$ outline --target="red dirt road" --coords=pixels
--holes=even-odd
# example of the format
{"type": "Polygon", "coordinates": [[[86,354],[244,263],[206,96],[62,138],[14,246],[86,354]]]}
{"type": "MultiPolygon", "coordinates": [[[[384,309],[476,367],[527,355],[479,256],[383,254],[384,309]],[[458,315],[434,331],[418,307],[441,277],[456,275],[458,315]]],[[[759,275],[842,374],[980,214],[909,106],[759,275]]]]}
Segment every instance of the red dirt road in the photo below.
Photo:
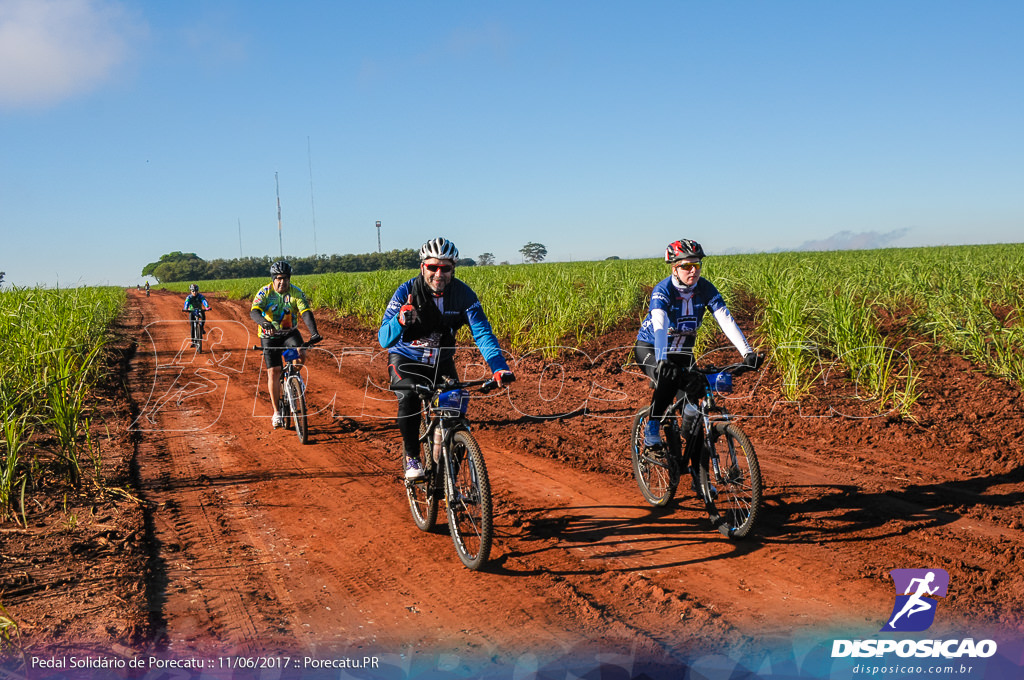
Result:
{"type": "Polygon", "coordinates": [[[453,664],[470,658],[516,669],[571,655],[617,655],[667,666],[724,649],[748,652],[803,637],[826,638],[831,629],[866,638],[877,633],[893,605],[894,589],[887,572],[895,568],[944,568],[951,581],[931,634],[988,627],[1024,632],[1024,511],[1024,426],[1019,389],[975,372],[966,362],[931,350],[916,353],[924,388],[914,424],[886,418],[821,417],[846,397],[813,395],[799,406],[779,403],[769,370],[739,379],[734,413],[761,416],[742,423],[759,455],[767,487],[766,511],[757,537],[734,543],[715,533],[689,490],[667,511],[647,506],[630,475],[626,440],[632,413],[650,396],[643,380],[623,367],[626,351],[601,352],[630,343],[629,330],[548,363],[528,356],[515,365],[520,378],[510,393],[473,402],[470,410],[495,492],[496,532],[489,566],[479,573],[462,568],[441,519],[438,533],[422,533],[412,523],[399,477],[399,443],[382,355],[373,333],[321,318],[322,343],[308,360],[311,442],[302,447],[292,431],[272,430],[262,362],[245,303],[212,299],[204,353],[185,348],[188,330],[179,295],[157,293],[148,298],[132,293],[129,304],[139,320],[139,344],[127,377],[137,407],[139,493],[149,504],[150,573],[148,595],[155,646],[170,655],[292,653],[326,656],[385,652],[405,659],[442,654],[453,664]]]}

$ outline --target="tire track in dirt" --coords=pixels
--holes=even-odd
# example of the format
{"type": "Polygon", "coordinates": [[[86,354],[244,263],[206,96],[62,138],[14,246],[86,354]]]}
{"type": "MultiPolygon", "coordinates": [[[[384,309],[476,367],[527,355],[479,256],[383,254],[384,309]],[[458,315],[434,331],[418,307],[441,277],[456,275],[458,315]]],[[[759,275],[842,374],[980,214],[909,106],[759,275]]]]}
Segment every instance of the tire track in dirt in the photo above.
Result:
{"type": "Polygon", "coordinates": [[[254,546],[237,536],[257,536],[251,527],[236,528],[236,523],[249,521],[247,513],[233,510],[244,506],[250,491],[246,486],[214,486],[222,450],[194,419],[201,407],[194,398],[180,399],[175,390],[187,391],[190,382],[181,381],[188,367],[179,346],[171,357],[164,347],[174,347],[177,324],[158,323],[149,326],[154,351],[139,352],[153,379],[152,396],[144,405],[136,426],[143,432],[137,458],[142,475],[141,491],[156,508],[152,515],[158,579],[165,586],[158,597],[161,625],[156,631],[160,645],[174,651],[179,640],[209,636],[236,641],[237,651],[251,651],[267,630],[263,620],[273,617],[265,611],[262,617],[255,616],[250,607],[252,593],[268,590],[274,581],[260,582],[255,572],[239,569],[239,563],[254,546]],[[213,545],[223,556],[216,564],[203,563],[195,556],[213,545]],[[166,611],[182,612],[173,626],[166,619],[166,611]]]}
{"type": "MultiPolygon", "coordinates": [[[[411,655],[446,651],[513,664],[518,655],[542,651],[549,658],[583,650],[631,655],[668,663],[702,649],[755,648],[779,638],[832,626],[876,629],[893,595],[888,568],[950,565],[949,554],[973,563],[997,557],[1019,583],[1020,541],[1002,545],[997,523],[956,513],[939,492],[952,483],[957,503],[970,499],[971,486],[923,459],[915,468],[910,450],[877,461],[856,443],[778,434],[775,422],[745,422],[765,470],[767,503],[761,535],[736,544],[714,532],[687,488],[680,488],[678,505],[662,511],[647,507],[629,476],[586,471],[577,462],[629,460],[623,443],[630,423],[611,420],[528,421],[497,400],[473,406],[474,432],[484,451],[496,500],[496,537],[489,568],[476,573],[461,568],[442,519],[436,532],[422,533],[411,523],[399,471],[393,400],[375,388],[385,373],[371,333],[323,319],[324,342],[308,360],[311,443],[301,447],[292,432],[270,429],[261,362],[251,354],[218,392],[194,397],[199,413],[223,410],[208,428],[174,438],[143,432],[139,459],[144,491],[153,508],[155,561],[178,564],[154,600],[167,630],[163,644],[173,651],[290,650],[341,654],[358,649],[406,650],[411,655]]],[[[207,328],[221,324],[223,346],[237,352],[253,343],[244,330],[247,304],[215,299],[207,328]]],[[[151,320],[177,313],[178,297],[157,295],[143,303],[151,320]]],[[[1011,605],[980,594],[973,599],[1003,617],[1011,605]]],[[[174,357],[181,347],[166,338],[158,356],[174,357]]],[[[601,381],[633,394],[613,371],[601,381]]],[[[1002,488],[1011,498],[1020,488],[1010,475],[1002,488]]],[[[152,371],[140,353],[134,373],[152,371]]],[[[970,605],[962,608],[952,627],[970,615],[970,605]]],[[[146,389],[139,379],[133,390],[145,401],[146,389]]]]}

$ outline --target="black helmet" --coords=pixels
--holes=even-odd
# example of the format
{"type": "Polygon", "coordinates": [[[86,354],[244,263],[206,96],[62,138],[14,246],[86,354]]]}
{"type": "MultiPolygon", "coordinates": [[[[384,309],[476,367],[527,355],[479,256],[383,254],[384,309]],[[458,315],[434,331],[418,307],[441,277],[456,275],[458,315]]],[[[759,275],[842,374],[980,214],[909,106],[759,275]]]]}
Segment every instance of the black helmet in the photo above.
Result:
{"type": "Polygon", "coordinates": [[[666,263],[674,263],[686,259],[696,258],[697,259],[703,259],[705,254],[700,244],[694,240],[684,239],[672,242],[667,246],[665,258],[666,263]]]}
{"type": "Polygon", "coordinates": [[[197,284],[190,284],[189,289],[190,293],[195,294],[199,292],[199,288],[197,284]]]}
{"type": "Polygon", "coordinates": [[[279,276],[290,277],[292,273],[292,269],[290,265],[287,261],[281,260],[272,264],[270,270],[271,277],[279,276]]]}

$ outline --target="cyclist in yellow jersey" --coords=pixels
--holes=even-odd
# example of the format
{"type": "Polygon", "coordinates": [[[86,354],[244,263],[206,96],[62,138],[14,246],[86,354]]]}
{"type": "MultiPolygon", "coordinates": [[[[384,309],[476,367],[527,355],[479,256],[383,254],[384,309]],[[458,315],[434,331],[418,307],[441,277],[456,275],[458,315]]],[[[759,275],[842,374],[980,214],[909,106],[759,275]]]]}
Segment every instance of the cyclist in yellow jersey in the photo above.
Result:
{"type": "Polygon", "coordinates": [[[321,340],[312,311],[303,291],[290,283],[293,268],[284,260],[273,263],[270,270],[272,281],[258,291],[251,306],[250,316],[258,327],[258,332],[264,352],[264,359],[267,370],[268,389],[274,410],[272,424],[274,428],[284,426],[283,418],[276,408],[281,395],[280,375],[283,369],[282,351],[288,347],[300,347],[303,339],[297,328],[297,318],[301,317],[310,332],[310,344],[321,340]]]}

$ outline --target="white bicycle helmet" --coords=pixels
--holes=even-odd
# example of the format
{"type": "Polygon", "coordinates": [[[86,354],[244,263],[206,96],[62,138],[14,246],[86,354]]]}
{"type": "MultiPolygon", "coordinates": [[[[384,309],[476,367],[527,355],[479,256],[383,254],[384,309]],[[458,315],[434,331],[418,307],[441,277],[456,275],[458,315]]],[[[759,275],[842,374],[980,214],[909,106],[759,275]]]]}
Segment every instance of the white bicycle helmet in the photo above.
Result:
{"type": "Polygon", "coordinates": [[[422,245],[419,252],[419,257],[422,262],[431,258],[451,260],[453,263],[458,260],[459,254],[458,250],[452,242],[442,237],[439,237],[426,242],[422,245]]]}

